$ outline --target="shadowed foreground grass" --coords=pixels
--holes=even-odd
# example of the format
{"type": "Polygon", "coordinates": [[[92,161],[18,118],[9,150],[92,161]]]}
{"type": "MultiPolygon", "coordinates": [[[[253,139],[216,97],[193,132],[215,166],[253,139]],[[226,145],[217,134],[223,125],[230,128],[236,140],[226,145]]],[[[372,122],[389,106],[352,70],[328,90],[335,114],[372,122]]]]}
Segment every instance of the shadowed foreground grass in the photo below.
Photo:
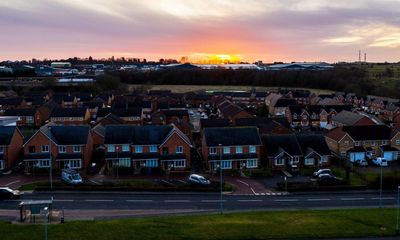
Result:
{"type": "MultiPolygon", "coordinates": [[[[237,213],[218,215],[184,216],[174,217],[151,217],[147,218],[104,221],[77,221],[49,226],[49,239],[75,240],[88,239],[94,240],[129,239],[137,239],[141,240],[154,239],[257,239],[280,238],[284,239],[297,238],[342,237],[386,236],[395,234],[396,214],[396,209],[347,209],[346,210],[294,211],[262,212],[237,213]]],[[[4,222],[0,222],[0,239],[4,240],[13,239],[24,240],[44,239],[44,225],[14,225],[4,222]]]]}

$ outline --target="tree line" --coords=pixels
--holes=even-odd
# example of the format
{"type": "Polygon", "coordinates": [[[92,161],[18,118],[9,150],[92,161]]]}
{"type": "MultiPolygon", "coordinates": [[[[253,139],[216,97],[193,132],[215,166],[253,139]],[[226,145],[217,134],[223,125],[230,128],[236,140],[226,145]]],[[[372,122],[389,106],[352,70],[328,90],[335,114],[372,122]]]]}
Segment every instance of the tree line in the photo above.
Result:
{"type": "Polygon", "coordinates": [[[197,69],[169,69],[156,71],[112,72],[111,74],[119,77],[122,83],[133,84],[137,84],[192,85],[238,85],[272,87],[297,87],[319,89],[323,89],[335,91],[353,92],[360,96],[369,94],[395,97],[399,98],[400,83],[393,88],[389,88],[385,86],[378,85],[368,78],[367,72],[363,69],[355,67],[335,67],[331,69],[322,71],[308,70],[288,70],[276,71],[244,70],[218,69],[209,70],[197,69]]]}

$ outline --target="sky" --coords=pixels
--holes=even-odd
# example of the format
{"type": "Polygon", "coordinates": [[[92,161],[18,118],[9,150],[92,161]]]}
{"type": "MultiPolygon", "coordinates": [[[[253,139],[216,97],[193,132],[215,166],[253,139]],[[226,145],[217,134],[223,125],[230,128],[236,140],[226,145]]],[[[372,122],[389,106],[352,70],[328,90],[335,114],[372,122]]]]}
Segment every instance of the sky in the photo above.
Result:
{"type": "Polygon", "coordinates": [[[161,58],[172,58],[179,59],[185,55],[191,62],[201,62],[217,55],[250,62],[261,60],[265,62],[284,61],[320,61],[333,62],[358,60],[359,50],[367,54],[367,61],[381,62],[385,61],[396,62],[400,61],[400,0],[204,0],[0,0],[0,60],[44,59],[43,58],[57,59],[77,56],[83,58],[91,56],[95,58],[124,57],[146,58],[151,61],[161,58]]]}

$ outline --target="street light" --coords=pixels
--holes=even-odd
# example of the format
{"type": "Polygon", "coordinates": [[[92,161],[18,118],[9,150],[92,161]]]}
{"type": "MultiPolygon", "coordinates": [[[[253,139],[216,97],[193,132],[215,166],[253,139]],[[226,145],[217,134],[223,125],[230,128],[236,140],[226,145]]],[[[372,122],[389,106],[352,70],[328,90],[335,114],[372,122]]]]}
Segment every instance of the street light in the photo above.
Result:
{"type": "Polygon", "coordinates": [[[379,203],[379,207],[382,208],[382,195],[383,179],[383,175],[382,166],[382,162],[380,165],[380,196],[379,203]]]}
{"type": "Polygon", "coordinates": [[[399,234],[400,230],[399,222],[400,206],[400,186],[398,186],[397,197],[397,219],[396,230],[396,234],[399,234]]]}
{"type": "Polygon", "coordinates": [[[50,188],[52,192],[53,189],[53,182],[52,175],[53,169],[52,152],[51,143],[52,139],[51,141],[52,136],[51,131],[51,126],[48,127],[49,133],[49,146],[50,162],[50,171],[49,175],[50,181],[50,188]]]}
{"type": "Polygon", "coordinates": [[[117,157],[116,162],[116,177],[119,178],[119,160],[118,156],[119,146],[116,146],[116,159],[117,157]]]}
{"type": "Polygon", "coordinates": [[[222,169],[222,144],[218,144],[220,149],[220,165],[219,163],[220,167],[220,213],[223,214],[223,186],[222,169]]]}
{"type": "Polygon", "coordinates": [[[49,209],[48,207],[44,207],[43,210],[43,214],[46,218],[45,225],[45,240],[49,239],[48,238],[48,231],[47,227],[49,219],[49,209]]]}

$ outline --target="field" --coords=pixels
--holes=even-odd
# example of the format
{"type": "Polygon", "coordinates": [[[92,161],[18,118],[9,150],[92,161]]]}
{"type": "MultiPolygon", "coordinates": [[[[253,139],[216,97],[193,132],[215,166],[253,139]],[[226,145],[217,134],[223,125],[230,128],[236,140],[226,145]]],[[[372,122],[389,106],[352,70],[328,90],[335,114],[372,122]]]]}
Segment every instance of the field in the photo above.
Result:
{"type": "MultiPolygon", "coordinates": [[[[345,210],[286,211],[235,213],[220,215],[203,215],[168,217],[155,217],[135,219],[124,219],[105,221],[77,221],[50,225],[48,233],[49,239],[75,240],[82,239],[110,240],[137,239],[143,240],[152,239],[279,239],[303,239],[349,237],[386,236],[394,236],[396,227],[396,209],[348,209],[345,210]]],[[[1,240],[27,239],[32,240],[44,238],[44,225],[22,225],[0,222],[1,240]]]]}
{"type": "MultiPolygon", "coordinates": [[[[211,85],[149,85],[133,84],[129,84],[127,88],[131,91],[135,89],[158,90],[171,90],[174,92],[182,93],[186,92],[202,90],[211,91],[249,91],[254,88],[258,91],[267,91],[277,89],[276,87],[264,87],[242,86],[229,86],[215,85],[217,86],[211,85]]],[[[295,88],[289,88],[292,89],[298,89],[309,90],[314,93],[319,94],[328,94],[333,93],[333,91],[320,89],[295,88]]]]}

